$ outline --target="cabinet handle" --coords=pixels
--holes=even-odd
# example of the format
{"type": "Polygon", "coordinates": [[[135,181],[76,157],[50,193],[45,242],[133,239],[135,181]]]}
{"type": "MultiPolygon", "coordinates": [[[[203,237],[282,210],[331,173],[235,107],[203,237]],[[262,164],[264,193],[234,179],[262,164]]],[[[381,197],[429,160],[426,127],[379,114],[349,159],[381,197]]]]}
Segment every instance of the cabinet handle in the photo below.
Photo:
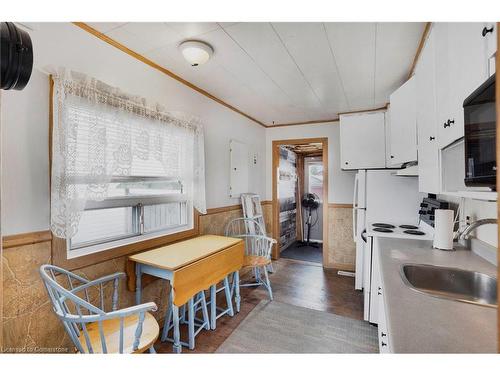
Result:
{"type": "Polygon", "coordinates": [[[429,138],[430,142],[431,141],[435,140],[435,137],[431,136],[429,138]]]}
{"type": "Polygon", "coordinates": [[[493,33],[494,28],[493,26],[490,28],[484,27],[482,31],[482,36],[484,37],[489,33],[493,33]]]}
{"type": "Polygon", "coordinates": [[[348,162],[346,160],[345,165],[348,165],[348,162]]]}
{"type": "Polygon", "coordinates": [[[394,157],[394,155],[391,155],[390,158],[393,159],[394,157]]]}
{"type": "Polygon", "coordinates": [[[450,124],[454,124],[455,121],[453,120],[448,119],[447,122],[444,123],[444,128],[450,127],[452,125],[450,124]]]}
{"type": "Polygon", "coordinates": [[[381,333],[381,337],[385,337],[388,335],[382,332],[381,333]]]}
{"type": "Polygon", "coordinates": [[[380,287],[378,287],[378,295],[382,295],[381,290],[383,289],[380,287]]]}
{"type": "Polygon", "coordinates": [[[383,346],[387,346],[387,344],[382,341],[381,345],[383,346]]]}

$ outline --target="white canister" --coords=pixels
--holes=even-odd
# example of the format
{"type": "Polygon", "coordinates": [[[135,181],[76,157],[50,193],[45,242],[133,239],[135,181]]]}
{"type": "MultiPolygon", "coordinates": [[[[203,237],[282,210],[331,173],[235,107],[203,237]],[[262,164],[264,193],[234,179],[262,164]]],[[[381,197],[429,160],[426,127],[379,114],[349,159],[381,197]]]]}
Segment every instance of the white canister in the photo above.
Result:
{"type": "Polygon", "coordinates": [[[449,209],[436,209],[434,213],[435,218],[434,223],[434,238],[433,247],[438,249],[445,250],[453,250],[453,239],[454,235],[453,231],[454,227],[454,211],[449,209]]]}

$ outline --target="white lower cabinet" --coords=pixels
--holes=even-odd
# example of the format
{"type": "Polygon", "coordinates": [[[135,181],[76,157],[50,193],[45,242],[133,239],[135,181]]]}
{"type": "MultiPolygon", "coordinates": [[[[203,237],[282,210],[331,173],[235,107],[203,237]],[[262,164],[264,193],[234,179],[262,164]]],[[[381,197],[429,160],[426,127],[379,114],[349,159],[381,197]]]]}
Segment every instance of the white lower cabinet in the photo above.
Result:
{"type": "Polygon", "coordinates": [[[379,321],[378,326],[378,335],[379,349],[380,353],[391,353],[390,338],[389,336],[386,318],[384,296],[383,298],[384,292],[383,287],[380,287],[379,304],[379,310],[378,317],[379,321]]]}
{"type": "Polygon", "coordinates": [[[370,322],[373,323],[378,324],[378,340],[380,353],[391,353],[390,336],[388,329],[385,307],[384,288],[380,262],[380,252],[376,236],[372,241],[372,269],[371,278],[372,282],[370,310],[370,322]]]}

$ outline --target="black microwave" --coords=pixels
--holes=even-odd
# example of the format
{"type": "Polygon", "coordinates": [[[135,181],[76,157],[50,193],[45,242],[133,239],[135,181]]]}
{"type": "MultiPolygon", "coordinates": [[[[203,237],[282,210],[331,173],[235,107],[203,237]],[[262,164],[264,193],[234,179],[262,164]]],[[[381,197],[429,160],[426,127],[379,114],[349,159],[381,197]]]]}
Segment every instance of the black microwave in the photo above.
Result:
{"type": "Polygon", "coordinates": [[[493,75],[471,94],[463,103],[464,113],[464,134],[465,156],[465,186],[485,186],[496,190],[496,120],[495,97],[495,75],[493,75]]]}

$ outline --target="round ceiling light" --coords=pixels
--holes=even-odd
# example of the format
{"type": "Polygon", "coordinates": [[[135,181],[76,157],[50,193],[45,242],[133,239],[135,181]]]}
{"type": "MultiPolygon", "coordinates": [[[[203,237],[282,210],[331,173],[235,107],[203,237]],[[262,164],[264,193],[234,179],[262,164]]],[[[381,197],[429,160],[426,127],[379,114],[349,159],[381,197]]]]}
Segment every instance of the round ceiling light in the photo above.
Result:
{"type": "Polygon", "coordinates": [[[213,54],[213,48],[209,45],[203,42],[199,41],[186,41],[181,43],[179,47],[184,57],[189,63],[192,66],[197,66],[206,63],[210,58],[213,54]]]}

